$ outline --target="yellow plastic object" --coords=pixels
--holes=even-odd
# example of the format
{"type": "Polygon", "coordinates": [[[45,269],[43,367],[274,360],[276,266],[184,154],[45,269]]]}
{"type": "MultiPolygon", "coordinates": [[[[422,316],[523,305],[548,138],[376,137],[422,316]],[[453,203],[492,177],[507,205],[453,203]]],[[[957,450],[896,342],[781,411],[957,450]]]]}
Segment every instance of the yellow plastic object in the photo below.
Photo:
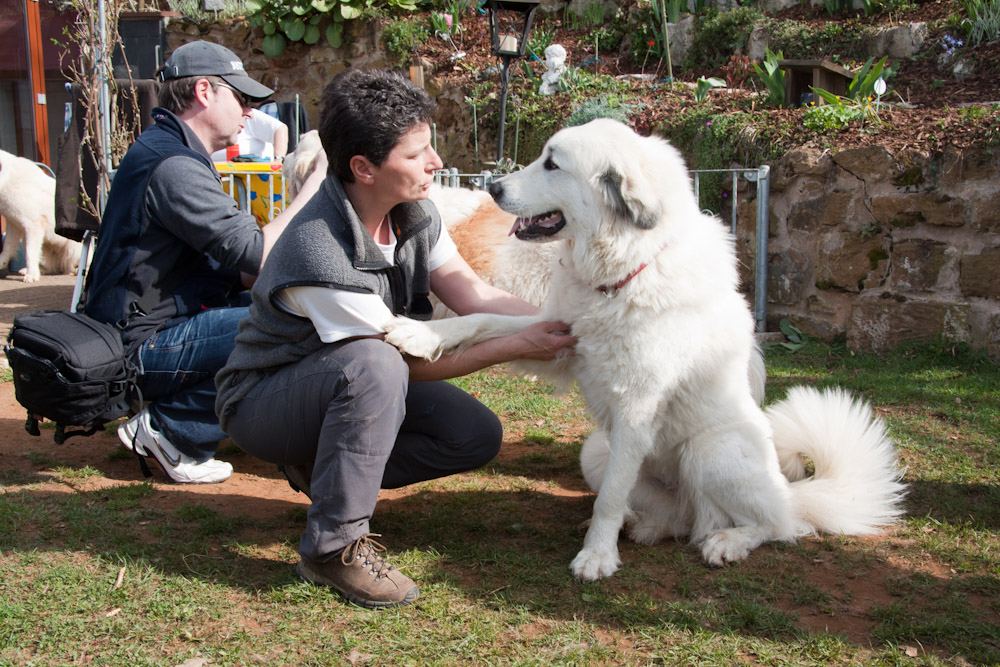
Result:
{"type": "Polygon", "coordinates": [[[285,196],[280,163],[262,162],[216,162],[215,165],[222,179],[224,190],[236,199],[238,206],[254,215],[259,225],[263,225],[269,222],[282,212],[285,206],[285,196]]]}

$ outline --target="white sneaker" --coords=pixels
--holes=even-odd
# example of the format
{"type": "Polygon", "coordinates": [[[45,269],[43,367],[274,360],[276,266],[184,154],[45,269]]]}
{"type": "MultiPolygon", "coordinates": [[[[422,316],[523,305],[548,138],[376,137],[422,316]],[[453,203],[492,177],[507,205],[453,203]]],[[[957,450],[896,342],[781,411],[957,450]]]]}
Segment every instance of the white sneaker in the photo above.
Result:
{"type": "Polygon", "coordinates": [[[212,458],[200,463],[180,452],[157,430],[151,424],[148,408],[143,408],[139,413],[118,427],[117,434],[124,446],[129,450],[144,456],[154,456],[168,476],[177,483],[219,483],[229,478],[233,471],[232,464],[212,458]]]}
{"type": "Polygon", "coordinates": [[[117,434],[121,442],[125,448],[132,452],[148,458],[149,453],[136,442],[136,433],[138,429],[138,424],[141,414],[147,412],[144,408],[140,413],[135,415],[126,422],[119,425],[117,430],[117,434]]]}

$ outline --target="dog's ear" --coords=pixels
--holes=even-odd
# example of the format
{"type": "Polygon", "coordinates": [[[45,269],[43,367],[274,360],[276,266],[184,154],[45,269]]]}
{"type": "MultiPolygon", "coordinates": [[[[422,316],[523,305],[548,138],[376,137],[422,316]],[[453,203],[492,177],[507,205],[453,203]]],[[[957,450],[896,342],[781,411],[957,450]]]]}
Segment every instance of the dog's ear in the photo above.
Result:
{"type": "Polygon", "coordinates": [[[609,167],[599,178],[598,184],[607,204],[615,214],[625,218],[641,229],[652,229],[660,218],[659,206],[655,199],[642,196],[644,186],[633,179],[626,179],[615,167],[609,167]]]}

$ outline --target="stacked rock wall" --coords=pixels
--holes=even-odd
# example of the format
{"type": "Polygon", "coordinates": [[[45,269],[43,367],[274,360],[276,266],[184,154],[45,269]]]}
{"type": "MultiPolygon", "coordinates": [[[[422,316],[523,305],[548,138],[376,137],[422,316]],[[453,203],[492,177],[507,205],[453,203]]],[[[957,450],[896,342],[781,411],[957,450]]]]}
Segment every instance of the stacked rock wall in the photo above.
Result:
{"type": "Polygon", "coordinates": [[[914,151],[893,155],[878,146],[830,153],[814,149],[793,150],[773,168],[770,192],[768,310],[769,329],[776,329],[779,320],[786,317],[804,331],[827,339],[844,333],[854,349],[885,350],[907,341],[944,338],[987,349],[995,356],[1000,356],[1000,157],[991,151],[926,153],[914,151]]]}

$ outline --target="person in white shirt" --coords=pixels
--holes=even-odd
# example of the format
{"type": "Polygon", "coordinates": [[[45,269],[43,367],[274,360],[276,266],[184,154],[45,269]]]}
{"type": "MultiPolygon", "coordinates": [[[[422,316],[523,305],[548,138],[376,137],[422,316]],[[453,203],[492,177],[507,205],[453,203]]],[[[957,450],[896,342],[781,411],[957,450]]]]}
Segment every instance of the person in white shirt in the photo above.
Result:
{"type": "Polygon", "coordinates": [[[472,396],[445,380],[513,359],[550,360],[573,351],[576,341],[563,322],[541,322],[513,335],[492,339],[430,362],[405,356],[384,340],[384,326],[395,314],[429,320],[431,292],[456,313],[536,314],[538,308],[482,281],[457,252],[432,203],[427,200],[434,173],[443,164],[431,144],[430,124],[435,105],[423,90],[389,72],[349,69],[335,78],[324,91],[319,133],[329,162],[329,176],[274,246],[253,290],[253,302],[225,368],[216,377],[220,423],[238,446],[258,458],[279,464],[294,485],[311,497],[297,571],[307,581],[332,587],[354,603],[371,608],[403,605],[417,598],[418,586],[386,561],[383,546],[370,539],[369,523],[381,488],[395,488],[480,467],[494,458],[503,442],[499,418],[472,396]]]}
{"type": "MultiPolygon", "coordinates": [[[[246,118],[237,138],[238,155],[251,155],[273,161],[279,161],[287,152],[289,137],[288,127],[281,121],[258,109],[253,109],[250,116],[246,118]]],[[[216,162],[227,162],[227,148],[212,153],[212,160],[216,162]]]]}

